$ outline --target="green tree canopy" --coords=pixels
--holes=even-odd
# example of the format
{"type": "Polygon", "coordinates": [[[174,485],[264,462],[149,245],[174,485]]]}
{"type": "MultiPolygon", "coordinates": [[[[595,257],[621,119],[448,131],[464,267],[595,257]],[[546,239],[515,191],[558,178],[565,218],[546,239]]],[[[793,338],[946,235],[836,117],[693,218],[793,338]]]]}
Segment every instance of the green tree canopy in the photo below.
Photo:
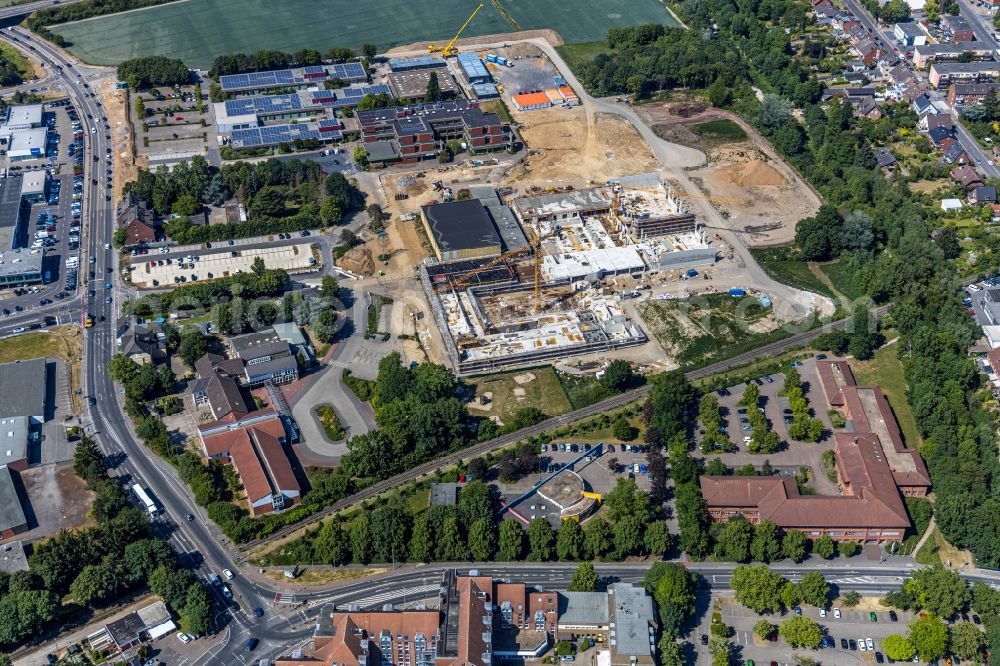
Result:
{"type": "Polygon", "coordinates": [[[780,609],[780,592],[786,581],[779,575],[773,572],[767,566],[739,566],[734,569],[730,584],[735,593],[736,599],[740,604],[760,614],[772,613],[780,609]]]}
{"type": "Polygon", "coordinates": [[[593,564],[589,562],[584,562],[575,570],[570,583],[567,589],[570,591],[587,592],[592,592],[597,591],[597,587],[600,581],[600,577],[595,570],[593,564]]]}

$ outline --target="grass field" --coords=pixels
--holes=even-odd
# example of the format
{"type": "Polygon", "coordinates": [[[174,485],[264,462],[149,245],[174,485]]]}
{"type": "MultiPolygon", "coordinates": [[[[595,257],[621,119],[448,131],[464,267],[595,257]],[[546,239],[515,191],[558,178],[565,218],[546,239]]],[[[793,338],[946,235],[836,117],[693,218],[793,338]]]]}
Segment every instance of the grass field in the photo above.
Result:
{"type": "MultiPolygon", "coordinates": [[[[906,391],[907,387],[903,374],[903,368],[897,356],[898,348],[894,342],[878,350],[870,361],[851,360],[851,368],[859,385],[872,385],[879,386],[887,397],[902,431],[907,445],[912,448],[919,448],[921,440],[911,409],[906,400],[906,391]]],[[[891,331],[884,334],[890,339],[893,335],[891,331]]]]}
{"type": "Polygon", "coordinates": [[[792,254],[793,250],[792,246],[780,246],[765,248],[752,248],[751,253],[758,262],[773,279],[793,287],[836,298],[832,290],[819,279],[810,269],[806,263],[792,254]]]}
{"type": "Polygon", "coordinates": [[[718,119],[702,123],[691,125],[690,129],[707,143],[711,145],[720,145],[744,141],[747,137],[743,129],[736,123],[728,119],[718,119]]]}
{"type": "Polygon", "coordinates": [[[556,48],[557,51],[566,62],[569,67],[575,74],[579,75],[583,65],[589,63],[597,56],[603,54],[611,55],[615,51],[610,48],[604,40],[581,42],[569,44],[565,44],[556,48]]]}
{"type": "MultiPolygon", "coordinates": [[[[137,11],[57,26],[53,30],[72,43],[71,50],[85,62],[110,65],[135,56],[157,54],[182,59],[189,67],[208,68],[216,55],[271,49],[290,51],[306,48],[324,50],[335,45],[357,48],[370,41],[383,49],[423,40],[448,40],[476,7],[476,0],[441,0],[432,3],[391,0],[379,3],[361,3],[348,0],[223,0],[190,0],[137,11]]],[[[548,0],[500,0],[521,29],[550,28],[560,32],[566,42],[584,42],[604,39],[608,29],[651,22],[676,23],[658,0],[587,0],[571,3],[548,0]]],[[[488,2],[465,32],[464,37],[515,31],[488,2]]]]}
{"type": "Polygon", "coordinates": [[[475,415],[498,416],[503,423],[509,422],[517,411],[528,406],[536,407],[549,416],[556,416],[571,410],[571,405],[557,378],[554,370],[550,367],[470,378],[466,382],[475,387],[477,398],[485,393],[492,393],[491,410],[470,408],[469,412],[475,415]],[[534,375],[534,380],[519,383],[515,378],[528,374],[534,375]]]}

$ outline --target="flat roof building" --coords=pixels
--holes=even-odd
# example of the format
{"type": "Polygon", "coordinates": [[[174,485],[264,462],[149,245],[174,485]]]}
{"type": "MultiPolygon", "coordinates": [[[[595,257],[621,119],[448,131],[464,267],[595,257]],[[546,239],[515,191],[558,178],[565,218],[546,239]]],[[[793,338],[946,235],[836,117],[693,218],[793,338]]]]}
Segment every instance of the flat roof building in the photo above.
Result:
{"type": "Polygon", "coordinates": [[[18,129],[10,132],[7,143],[7,156],[12,161],[19,161],[44,158],[45,154],[48,132],[46,127],[18,129]]]}
{"type": "Polygon", "coordinates": [[[28,215],[22,208],[21,185],[23,178],[20,174],[12,174],[4,179],[0,179],[0,252],[25,246],[27,239],[26,229],[28,222],[28,215]]]}
{"type": "Polygon", "coordinates": [[[385,83],[374,85],[361,85],[333,90],[308,90],[285,94],[241,97],[214,104],[214,112],[219,132],[225,133],[240,129],[252,128],[279,121],[322,116],[336,109],[354,106],[367,95],[385,94],[391,96],[393,91],[385,83]]]}
{"type": "Polygon", "coordinates": [[[479,84],[483,84],[492,82],[492,77],[481,59],[473,52],[463,52],[458,55],[457,60],[459,66],[470,85],[479,84]]]}
{"type": "Polygon", "coordinates": [[[367,73],[361,62],[349,62],[325,65],[309,66],[298,68],[224,75],[219,77],[219,82],[223,92],[232,95],[258,94],[277,89],[305,89],[311,87],[322,87],[327,80],[338,80],[350,83],[367,82],[367,73]]]}
{"type": "Polygon", "coordinates": [[[940,88],[954,82],[990,82],[996,80],[1000,74],[1000,63],[993,61],[982,61],[978,62],[935,62],[931,64],[927,79],[933,87],[940,88]]]}
{"type": "Polygon", "coordinates": [[[400,99],[417,100],[423,100],[426,94],[431,75],[436,75],[441,93],[444,99],[459,96],[460,90],[450,73],[446,70],[430,69],[415,69],[389,73],[388,80],[395,97],[400,99]]]}
{"type": "Polygon", "coordinates": [[[0,364],[0,418],[27,416],[31,423],[39,424],[43,422],[45,413],[47,374],[47,364],[45,357],[0,364]]]}
{"type": "Polygon", "coordinates": [[[17,105],[8,107],[7,115],[5,125],[6,129],[11,130],[19,130],[24,129],[37,128],[41,126],[43,121],[43,104],[30,104],[28,105],[17,105]]]}
{"type": "Polygon", "coordinates": [[[36,203],[46,200],[49,181],[49,173],[45,170],[33,170],[25,173],[22,179],[20,193],[21,199],[30,203],[36,203]]]}
{"type": "Polygon", "coordinates": [[[25,415],[0,418],[0,465],[4,465],[16,471],[23,471],[28,468],[29,421],[25,415]]]}
{"type": "Polygon", "coordinates": [[[423,69],[435,69],[444,68],[448,65],[442,57],[434,55],[421,56],[406,58],[393,58],[388,61],[389,67],[391,72],[399,72],[423,69]]]}
{"type": "Polygon", "coordinates": [[[629,666],[636,664],[651,666],[656,663],[654,659],[657,622],[651,598],[644,588],[627,583],[616,583],[608,587],[607,592],[561,592],[557,640],[572,640],[585,635],[602,637],[609,652],[610,663],[614,666],[629,666]]]}
{"type": "Polygon", "coordinates": [[[27,530],[27,520],[22,507],[14,475],[11,469],[3,465],[0,469],[0,539],[8,539],[27,530]]]}
{"type": "Polygon", "coordinates": [[[448,261],[498,256],[501,252],[500,238],[481,201],[473,199],[422,206],[422,221],[435,254],[440,261],[448,261]]]}
{"type": "Polygon", "coordinates": [[[42,265],[43,253],[33,254],[27,249],[18,249],[0,253],[0,288],[6,288],[34,284],[41,284],[43,280],[42,265]]]}

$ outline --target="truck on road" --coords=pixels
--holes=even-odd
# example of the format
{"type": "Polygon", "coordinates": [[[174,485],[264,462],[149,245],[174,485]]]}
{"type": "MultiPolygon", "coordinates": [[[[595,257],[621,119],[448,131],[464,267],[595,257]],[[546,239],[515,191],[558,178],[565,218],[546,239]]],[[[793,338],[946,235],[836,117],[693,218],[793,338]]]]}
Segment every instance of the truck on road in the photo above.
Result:
{"type": "Polygon", "coordinates": [[[150,516],[150,517],[154,517],[158,515],[160,511],[160,508],[147,491],[143,487],[138,484],[133,484],[131,488],[134,495],[145,508],[150,516]]]}

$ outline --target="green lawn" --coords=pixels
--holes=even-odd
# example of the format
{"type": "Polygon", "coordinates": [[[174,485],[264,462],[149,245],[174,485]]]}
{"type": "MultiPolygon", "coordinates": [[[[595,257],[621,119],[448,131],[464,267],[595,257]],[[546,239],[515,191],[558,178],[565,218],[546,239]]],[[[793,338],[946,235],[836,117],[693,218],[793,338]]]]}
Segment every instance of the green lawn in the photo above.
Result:
{"type": "Polygon", "coordinates": [[[585,42],[570,44],[566,44],[556,47],[557,51],[565,61],[569,67],[575,74],[579,75],[583,65],[589,63],[597,56],[603,54],[612,54],[614,52],[603,39],[599,41],[585,42]]]}
{"type": "Polygon", "coordinates": [[[736,123],[728,119],[718,119],[690,126],[690,129],[707,143],[711,145],[720,145],[744,141],[747,137],[743,129],[736,123]]]}
{"type": "Polygon", "coordinates": [[[846,297],[851,300],[859,298],[864,295],[863,292],[855,283],[852,269],[840,261],[834,261],[820,265],[820,269],[830,280],[834,288],[846,297]]]}
{"type": "MultiPolygon", "coordinates": [[[[903,374],[903,368],[897,356],[898,348],[894,342],[878,350],[870,361],[851,360],[851,368],[858,384],[879,386],[887,398],[894,412],[908,447],[919,448],[921,440],[911,409],[906,400],[906,384],[903,374]]],[[[890,331],[887,335],[893,335],[890,331]]]]}
{"type": "MultiPolygon", "coordinates": [[[[12,63],[18,70],[23,78],[28,79],[33,73],[33,68],[21,51],[8,44],[0,44],[0,51],[5,59],[12,63]]],[[[0,7],[6,6],[2,0],[0,0],[0,7]]]]}
{"type": "Polygon", "coordinates": [[[469,413],[479,416],[498,416],[503,423],[510,422],[516,412],[525,407],[536,407],[549,416],[556,416],[569,411],[572,407],[552,367],[545,367],[512,372],[468,378],[467,383],[476,389],[476,401],[484,394],[491,393],[490,409],[479,409],[470,406],[469,413]],[[533,375],[534,380],[518,382],[516,378],[526,379],[528,374],[533,375]]]}
{"type": "Polygon", "coordinates": [[[751,253],[758,262],[773,279],[793,287],[816,293],[836,299],[835,295],[810,269],[806,262],[795,256],[795,250],[791,245],[765,248],[752,248],[751,253]]]}

